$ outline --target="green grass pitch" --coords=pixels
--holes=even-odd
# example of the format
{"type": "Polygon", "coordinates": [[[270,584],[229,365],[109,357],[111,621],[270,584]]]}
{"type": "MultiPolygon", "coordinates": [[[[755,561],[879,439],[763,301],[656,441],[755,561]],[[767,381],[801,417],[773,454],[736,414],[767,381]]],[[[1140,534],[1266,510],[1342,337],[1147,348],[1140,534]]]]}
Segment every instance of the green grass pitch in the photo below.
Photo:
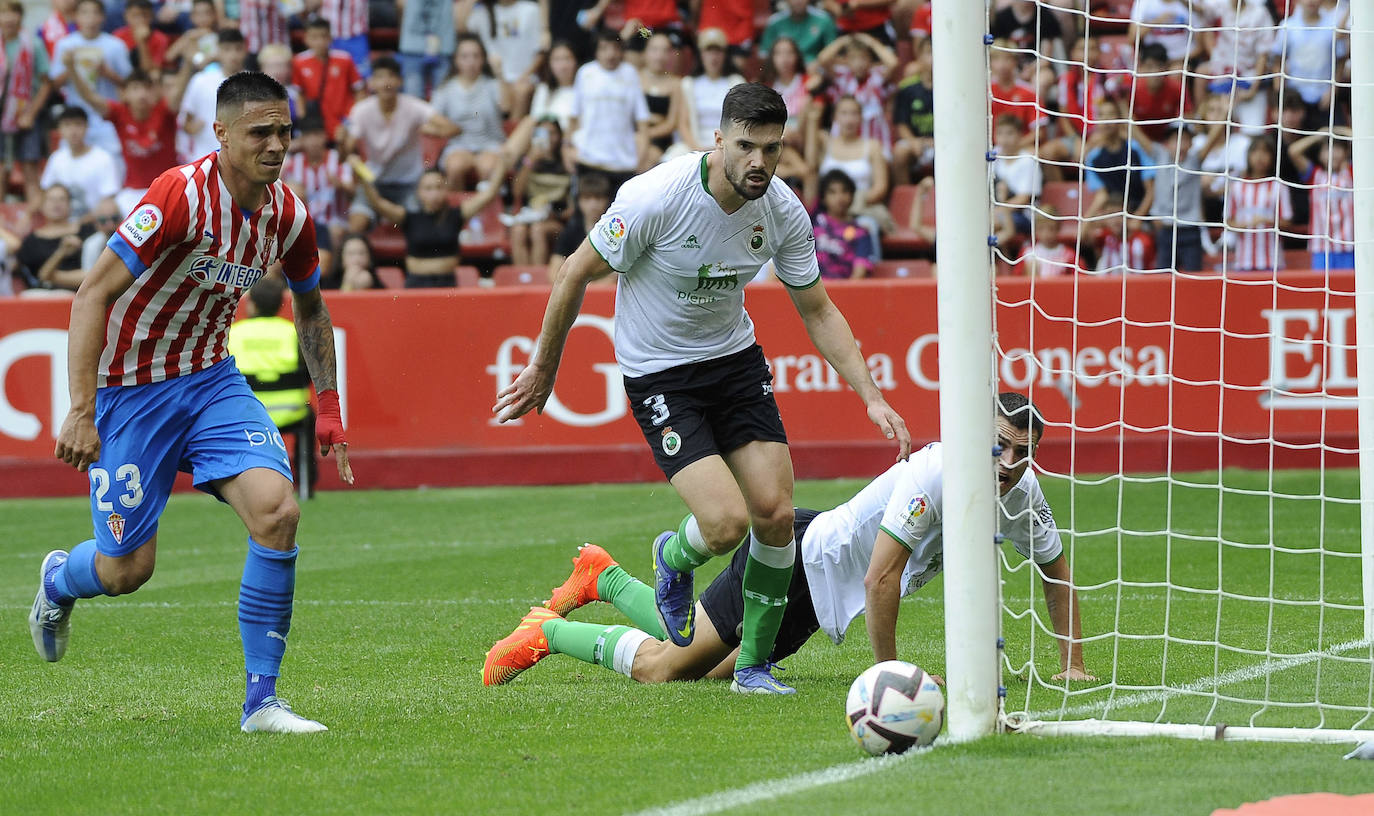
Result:
{"type": "MultiPolygon", "coordinates": [[[[245,537],[232,511],[201,495],[174,496],[162,523],[158,570],[150,583],[131,597],[81,602],[67,658],[51,666],[36,658],[25,623],[42,554],[85,538],[90,525],[84,500],[0,501],[0,688],[0,810],[10,813],[507,813],[611,814],[669,807],[667,812],[929,813],[1200,813],[1286,793],[1369,791],[1374,767],[1340,760],[1343,747],[1002,736],[872,764],[848,741],[842,705],[849,682],[872,661],[862,622],[839,648],[820,635],[784,665],[800,695],[786,699],[742,698],[718,683],[640,687],[606,670],[555,655],[504,688],[483,689],[479,671],[484,651],[565,576],[577,543],[596,540],[640,578],[650,575],[649,540],[681,517],[682,505],[668,486],[654,485],[341,493],[324,494],[304,506],[295,618],[280,691],[300,712],[329,724],[329,734],[303,738],[242,735],[236,731],[243,679],[234,608],[245,537]]],[[[1317,591],[1342,604],[1359,604],[1358,542],[1357,505],[1250,495],[1270,486],[1266,474],[1190,475],[1201,487],[1109,480],[1090,486],[1044,480],[1061,526],[1079,531],[1074,553],[1090,669],[1121,684],[1110,716],[1268,725],[1354,724],[1371,693],[1368,647],[1265,671],[1263,655],[1194,645],[1217,635],[1245,649],[1298,655],[1359,639],[1359,612],[1327,608],[1318,626],[1317,591]],[[1195,694],[1151,693],[1163,680],[1195,694]],[[1272,537],[1286,552],[1247,548],[1272,537]],[[1119,561],[1136,586],[1115,585],[1119,561]],[[1282,606],[1246,600],[1272,591],[1282,606]],[[1114,626],[1131,639],[1099,637],[1114,626]],[[1230,700],[1270,699],[1270,707],[1230,700]]],[[[1008,708],[1044,713],[1104,704],[1106,692],[1055,689],[1056,647],[1030,616],[1006,615],[1008,708]]],[[[903,602],[899,634],[902,656],[938,673],[944,669],[941,580],[903,602]]],[[[861,481],[799,483],[797,503],[824,509],[852,495],[861,481]]],[[[1023,569],[1004,572],[1007,606],[1044,615],[1039,590],[1023,569]]],[[[1322,489],[1315,473],[1279,473],[1273,490],[1310,496],[1322,489]]],[[[1357,495],[1353,473],[1326,474],[1327,496],[1357,495]]],[[[615,610],[598,605],[574,613],[576,619],[616,621],[615,610]]]]}

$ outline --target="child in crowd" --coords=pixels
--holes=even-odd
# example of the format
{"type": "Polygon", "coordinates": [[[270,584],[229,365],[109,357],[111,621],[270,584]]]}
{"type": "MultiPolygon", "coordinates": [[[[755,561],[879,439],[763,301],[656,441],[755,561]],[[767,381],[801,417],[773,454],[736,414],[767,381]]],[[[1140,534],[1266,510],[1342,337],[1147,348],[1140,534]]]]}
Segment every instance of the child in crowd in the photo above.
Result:
{"type": "Polygon", "coordinates": [[[1014,115],[1002,114],[996,121],[994,131],[997,157],[994,167],[994,226],[999,244],[1008,245],[1021,235],[1030,235],[1031,225],[1028,209],[1030,202],[1041,194],[1042,184],[1040,165],[1035,154],[1029,149],[1021,147],[1026,128],[1022,120],[1014,115]]]}
{"type": "Polygon", "coordinates": [[[1310,249],[1313,269],[1354,269],[1354,179],[1350,159],[1350,129],[1338,126],[1331,132],[1317,132],[1299,139],[1288,146],[1287,151],[1304,184],[1310,185],[1310,249]],[[1315,162],[1308,157],[1314,147],[1318,147],[1318,156],[1315,162]]]}
{"type": "Polygon", "coordinates": [[[1042,204],[1034,219],[1033,240],[1024,249],[1017,263],[1023,266],[1024,274],[1031,277],[1048,277],[1074,274],[1078,267],[1078,258],[1073,248],[1062,242],[1060,236],[1060,222],[1055,218],[1058,214],[1051,205],[1042,204]]]}
{"type": "Polygon", "coordinates": [[[1228,238],[1235,245],[1228,268],[1233,271],[1271,271],[1283,268],[1283,256],[1279,243],[1279,230],[1292,228],[1293,211],[1288,187],[1274,175],[1276,155],[1273,142],[1265,137],[1253,139],[1249,148],[1244,176],[1230,181],[1227,186],[1223,218],[1228,238]]]}
{"type": "Polygon", "coordinates": [[[288,155],[282,169],[281,179],[304,199],[315,223],[321,269],[331,269],[332,248],[341,242],[348,227],[340,203],[354,193],[354,178],[350,165],[341,158],[337,150],[328,147],[325,120],[317,113],[309,113],[299,123],[301,149],[288,155]]]}
{"type": "Polygon", "coordinates": [[[888,75],[897,67],[898,61],[892,50],[869,34],[860,32],[839,37],[824,49],[816,60],[816,65],[829,79],[829,99],[833,103],[846,96],[852,97],[859,102],[862,114],[862,136],[878,141],[886,154],[892,147],[892,129],[886,113],[888,99],[893,89],[888,75]]]}
{"type": "Polygon", "coordinates": [[[579,176],[576,200],[576,210],[556,239],[548,265],[549,283],[556,283],[563,264],[585,239],[591,226],[595,225],[609,207],[612,199],[611,182],[607,176],[592,171],[579,176]]]}
{"type": "Polygon", "coordinates": [[[332,39],[330,23],[322,17],[312,17],[306,24],[305,33],[306,50],[295,56],[291,68],[290,83],[298,88],[305,101],[307,110],[301,113],[318,112],[323,119],[325,131],[331,141],[339,139],[341,125],[363,87],[363,79],[353,59],[346,51],[331,49],[332,39]]]}
{"type": "Polygon", "coordinates": [[[444,149],[440,162],[447,175],[450,187],[460,191],[465,189],[469,173],[475,171],[478,178],[486,178],[502,160],[501,149],[505,140],[503,125],[505,111],[510,107],[507,85],[493,76],[482,40],[472,34],[465,34],[458,37],[454,60],[454,70],[449,79],[435,92],[431,103],[439,113],[461,128],[444,149]]]}
{"type": "Polygon", "coordinates": [[[873,270],[874,239],[869,230],[859,224],[850,214],[856,191],[855,183],[843,170],[835,169],[824,174],[820,184],[822,205],[813,218],[817,258],[822,277],[828,279],[858,279],[867,276],[873,270]]]}
{"type": "Polygon", "coordinates": [[[375,274],[375,265],[371,245],[364,234],[348,234],[340,244],[338,255],[339,260],[336,280],[341,291],[364,291],[372,289],[381,288],[375,274]]]}

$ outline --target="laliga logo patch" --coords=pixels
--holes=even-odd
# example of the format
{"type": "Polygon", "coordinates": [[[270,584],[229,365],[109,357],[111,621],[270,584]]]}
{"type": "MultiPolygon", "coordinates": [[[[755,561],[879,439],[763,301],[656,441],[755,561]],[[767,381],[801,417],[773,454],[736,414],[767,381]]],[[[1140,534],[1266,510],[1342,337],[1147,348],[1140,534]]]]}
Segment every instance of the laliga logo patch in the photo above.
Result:
{"type": "Polygon", "coordinates": [[[150,204],[142,204],[133,211],[120,226],[119,233],[130,243],[136,247],[142,246],[157,230],[163,222],[163,214],[157,206],[150,204]]]}
{"type": "Polygon", "coordinates": [[[665,454],[669,456],[675,456],[681,449],[682,440],[679,434],[668,427],[662,433],[661,447],[665,454]]]}
{"type": "Polygon", "coordinates": [[[115,511],[109,515],[106,522],[108,528],[117,543],[122,543],[122,538],[125,526],[125,518],[115,511]]]}
{"type": "Polygon", "coordinates": [[[923,496],[915,496],[909,502],[907,508],[907,514],[913,519],[918,518],[924,514],[927,508],[927,499],[923,496]]]}
{"type": "Polygon", "coordinates": [[[611,250],[618,250],[627,232],[627,226],[624,220],[619,216],[613,216],[603,224],[601,230],[603,235],[607,242],[608,246],[611,250]]]}
{"type": "Polygon", "coordinates": [[[764,227],[761,225],[755,225],[752,229],[752,233],[748,242],[750,250],[756,253],[762,251],[766,243],[764,227]]]}

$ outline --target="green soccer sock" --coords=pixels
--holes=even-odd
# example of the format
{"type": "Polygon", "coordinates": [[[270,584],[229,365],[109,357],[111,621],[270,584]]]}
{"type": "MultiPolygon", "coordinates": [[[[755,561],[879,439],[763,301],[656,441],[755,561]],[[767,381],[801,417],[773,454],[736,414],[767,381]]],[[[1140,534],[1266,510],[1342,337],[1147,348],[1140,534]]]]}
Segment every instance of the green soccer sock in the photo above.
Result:
{"type": "Polygon", "coordinates": [[[634,626],[660,640],[666,639],[658,613],[653,588],[636,579],[618,565],[605,569],[598,578],[597,593],[599,598],[611,604],[630,619],[634,626]]]}
{"type": "Polygon", "coordinates": [[[691,572],[708,561],[712,556],[708,549],[693,515],[688,514],[683,520],[677,532],[663,547],[663,557],[668,566],[680,572],[691,572]]]}
{"type": "Polygon", "coordinates": [[[649,635],[627,626],[607,625],[553,619],[544,622],[541,626],[552,653],[566,654],[584,662],[602,666],[629,676],[635,653],[643,642],[651,639],[649,635]],[[618,646],[630,647],[617,650],[618,646]]]}
{"type": "Polygon", "coordinates": [[[785,610],[795,557],[795,540],[785,548],[769,547],[751,535],[749,543],[750,548],[743,578],[743,618],[740,651],[736,663],[736,669],[765,665],[770,658],[785,610]]]}

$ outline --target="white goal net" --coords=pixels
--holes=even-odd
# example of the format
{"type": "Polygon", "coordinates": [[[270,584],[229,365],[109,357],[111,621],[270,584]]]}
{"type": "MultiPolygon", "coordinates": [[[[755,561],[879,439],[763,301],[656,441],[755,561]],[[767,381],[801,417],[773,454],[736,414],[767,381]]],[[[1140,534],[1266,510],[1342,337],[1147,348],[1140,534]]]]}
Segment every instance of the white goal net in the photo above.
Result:
{"type": "MultiPolygon", "coordinates": [[[[1046,433],[1032,464],[1052,505],[1077,593],[1088,682],[1058,681],[1062,640],[1045,608],[1044,573],[1007,545],[999,547],[1001,724],[1042,733],[1165,733],[1202,738],[1351,740],[1374,730],[1374,678],[1369,511],[1361,512],[1360,416],[1374,397],[1360,377],[1358,336],[1374,337],[1370,232],[1374,160],[1367,68],[1374,8],[1316,0],[1146,0],[1080,3],[1016,0],[989,3],[987,176],[995,272],[993,372],[997,388],[1027,393],[1046,421],[1046,433]]],[[[1370,464],[1363,495],[1374,486],[1370,464]]]]}

